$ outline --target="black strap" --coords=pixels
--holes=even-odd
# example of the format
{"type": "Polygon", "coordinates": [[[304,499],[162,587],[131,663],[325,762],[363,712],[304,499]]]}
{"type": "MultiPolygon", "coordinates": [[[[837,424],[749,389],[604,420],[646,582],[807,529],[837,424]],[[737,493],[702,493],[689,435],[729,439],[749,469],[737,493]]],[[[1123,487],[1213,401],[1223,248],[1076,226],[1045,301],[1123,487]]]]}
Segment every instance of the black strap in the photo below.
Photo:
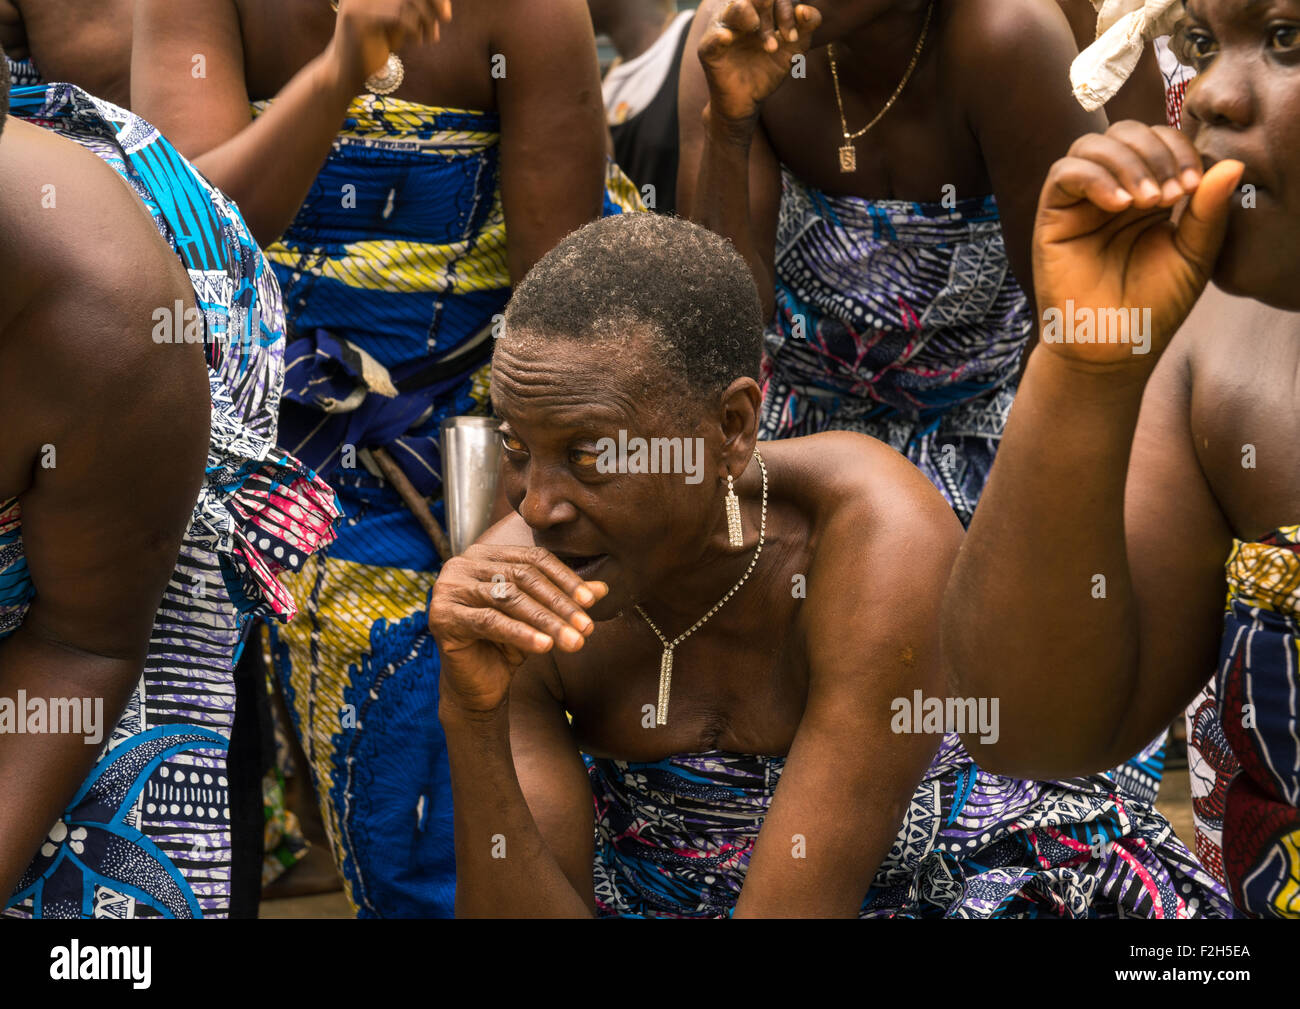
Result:
{"type": "Polygon", "coordinates": [[[433,361],[416,372],[393,383],[399,393],[410,393],[461,374],[467,374],[475,370],[492,357],[494,342],[489,326],[481,333],[476,342],[467,349],[459,348],[448,355],[433,361]]]}

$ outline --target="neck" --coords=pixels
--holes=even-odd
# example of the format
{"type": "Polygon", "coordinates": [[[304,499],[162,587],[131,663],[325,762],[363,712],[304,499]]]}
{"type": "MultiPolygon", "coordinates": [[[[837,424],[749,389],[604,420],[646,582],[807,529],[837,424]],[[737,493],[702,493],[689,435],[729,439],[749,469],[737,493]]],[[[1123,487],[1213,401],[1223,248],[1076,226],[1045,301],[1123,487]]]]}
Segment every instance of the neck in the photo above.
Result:
{"type": "MultiPolygon", "coordinates": [[[[932,0],[901,0],[889,8],[831,37],[841,80],[856,90],[872,91],[887,87],[891,92],[913,58],[932,0]]],[[[925,45],[926,52],[932,47],[939,15],[939,0],[935,0],[935,9],[931,17],[925,45]]]]}
{"type": "MultiPolygon", "coordinates": [[[[749,568],[757,547],[762,516],[763,480],[757,462],[751,461],[744,474],[734,482],[740,503],[744,545],[739,548],[730,546],[723,499],[719,499],[713,512],[718,516],[701,551],[674,570],[658,585],[643,594],[637,602],[670,641],[693,625],[735,586],[749,568]]],[[[720,622],[728,611],[740,608],[770,563],[774,523],[773,499],[769,476],[766,540],[763,550],[745,584],[705,626],[720,622]]]]}
{"type": "Polygon", "coordinates": [[[604,23],[596,25],[597,31],[607,35],[623,63],[632,60],[646,52],[662,35],[672,11],[670,5],[656,2],[620,3],[604,23]]]}

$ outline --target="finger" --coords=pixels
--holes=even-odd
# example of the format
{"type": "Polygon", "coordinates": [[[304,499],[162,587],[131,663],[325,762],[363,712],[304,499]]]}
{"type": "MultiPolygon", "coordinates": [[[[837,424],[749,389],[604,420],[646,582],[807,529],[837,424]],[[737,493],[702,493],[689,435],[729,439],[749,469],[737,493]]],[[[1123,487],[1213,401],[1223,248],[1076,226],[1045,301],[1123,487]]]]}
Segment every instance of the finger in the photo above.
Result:
{"type": "Polygon", "coordinates": [[[1047,211],[1068,209],[1086,201],[1111,214],[1120,213],[1133,205],[1133,198],[1110,169],[1103,164],[1088,159],[1070,156],[1062,159],[1055,164],[1049,173],[1042,197],[1042,209],[1047,211]]]}
{"type": "Polygon", "coordinates": [[[779,35],[787,42],[798,42],[799,35],[794,11],[795,5],[795,0],[776,0],[774,7],[774,22],[779,35]]]}
{"type": "Polygon", "coordinates": [[[749,34],[758,31],[762,22],[751,0],[732,0],[724,10],[717,23],[735,35],[749,34]]]}
{"type": "Polygon", "coordinates": [[[480,607],[493,607],[553,639],[565,651],[578,651],[585,642],[585,637],[564,619],[540,603],[515,582],[487,582],[479,584],[475,603],[480,607]]]}
{"type": "Polygon", "coordinates": [[[774,0],[751,0],[760,19],[760,34],[764,50],[768,52],[776,52],[780,47],[780,40],[777,36],[775,28],[774,0]]]}
{"type": "Polygon", "coordinates": [[[585,634],[594,629],[594,623],[572,596],[562,589],[535,565],[523,565],[511,569],[506,575],[506,580],[512,582],[534,599],[585,634]]]}
{"type": "Polygon", "coordinates": [[[1134,149],[1112,136],[1097,134],[1087,134],[1075,142],[1070,151],[1071,156],[1087,159],[1107,168],[1120,185],[1133,199],[1133,206],[1145,209],[1158,205],[1162,198],[1161,187],[1143,158],[1134,149]]]}
{"type": "Polygon", "coordinates": [[[1217,163],[1204,175],[1177,227],[1174,240],[1177,248],[1206,281],[1211,277],[1225,236],[1232,198],[1246,169],[1241,161],[1226,160],[1217,163]]]}
{"type": "Polygon", "coordinates": [[[1204,170],[1201,156],[1189,138],[1179,130],[1168,126],[1158,126],[1153,128],[1153,132],[1159,137],[1169,150],[1175,161],[1180,178],[1186,191],[1190,193],[1198,187],[1204,174],[1204,170]]]}
{"type": "Polygon", "coordinates": [[[588,607],[609,591],[607,585],[602,593],[595,591],[594,586],[605,583],[585,583],[576,573],[553,554],[541,548],[534,548],[527,553],[525,559],[536,566],[581,606],[588,607]]]}
{"type": "Polygon", "coordinates": [[[435,14],[428,0],[417,0],[413,6],[415,17],[416,28],[411,37],[421,45],[429,44],[434,38],[437,22],[435,14]]]}
{"type": "Polygon", "coordinates": [[[489,641],[515,649],[520,653],[528,655],[547,653],[554,645],[554,641],[550,636],[526,623],[513,618],[494,607],[461,607],[456,622],[461,629],[470,631],[474,638],[489,641]]]}
{"type": "Polygon", "coordinates": [[[1146,124],[1133,121],[1117,123],[1107,134],[1119,140],[1135,152],[1144,161],[1149,172],[1161,190],[1161,205],[1171,206],[1190,192],[1181,179],[1179,165],[1174,153],[1159,133],[1146,124]]]}
{"type": "Polygon", "coordinates": [[[806,4],[798,4],[795,9],[795,14],[801,36],[806,39],[821,25],[822,15],[818,9],[806,4]]]}

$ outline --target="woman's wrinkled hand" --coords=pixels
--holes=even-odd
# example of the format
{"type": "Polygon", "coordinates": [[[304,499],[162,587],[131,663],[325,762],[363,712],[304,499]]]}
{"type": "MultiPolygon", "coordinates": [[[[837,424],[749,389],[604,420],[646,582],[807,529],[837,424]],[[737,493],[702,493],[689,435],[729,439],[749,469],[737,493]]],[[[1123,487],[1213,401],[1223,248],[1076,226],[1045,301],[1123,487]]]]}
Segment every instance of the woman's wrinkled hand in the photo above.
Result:
{"type": "Polygon", "coordinates": [[[429,610],[429,628],[440,648],[444,699],[467,713],[491,713],[505,702],[514,673],[529,656],[543,654],[554,648],[570,653],[580,651],[595,625],[585,611],[609,592],[604,582],[585,582],[555,556],[542,548],[478,543],[445,564],[436,582],[429,610]]]}

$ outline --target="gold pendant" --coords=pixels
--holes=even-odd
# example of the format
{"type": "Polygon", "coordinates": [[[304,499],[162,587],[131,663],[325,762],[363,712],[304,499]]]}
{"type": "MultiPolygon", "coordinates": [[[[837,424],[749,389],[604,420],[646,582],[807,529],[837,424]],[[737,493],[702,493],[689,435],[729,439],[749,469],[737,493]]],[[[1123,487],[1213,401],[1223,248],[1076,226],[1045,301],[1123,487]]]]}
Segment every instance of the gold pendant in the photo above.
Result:
{"type": "Polygon", "coordinates": [[[842,173],[851,173],[856,171],[856,151],[853,143],[847,143],[839,149],[839,155],[840,169],[842,173]]]}

